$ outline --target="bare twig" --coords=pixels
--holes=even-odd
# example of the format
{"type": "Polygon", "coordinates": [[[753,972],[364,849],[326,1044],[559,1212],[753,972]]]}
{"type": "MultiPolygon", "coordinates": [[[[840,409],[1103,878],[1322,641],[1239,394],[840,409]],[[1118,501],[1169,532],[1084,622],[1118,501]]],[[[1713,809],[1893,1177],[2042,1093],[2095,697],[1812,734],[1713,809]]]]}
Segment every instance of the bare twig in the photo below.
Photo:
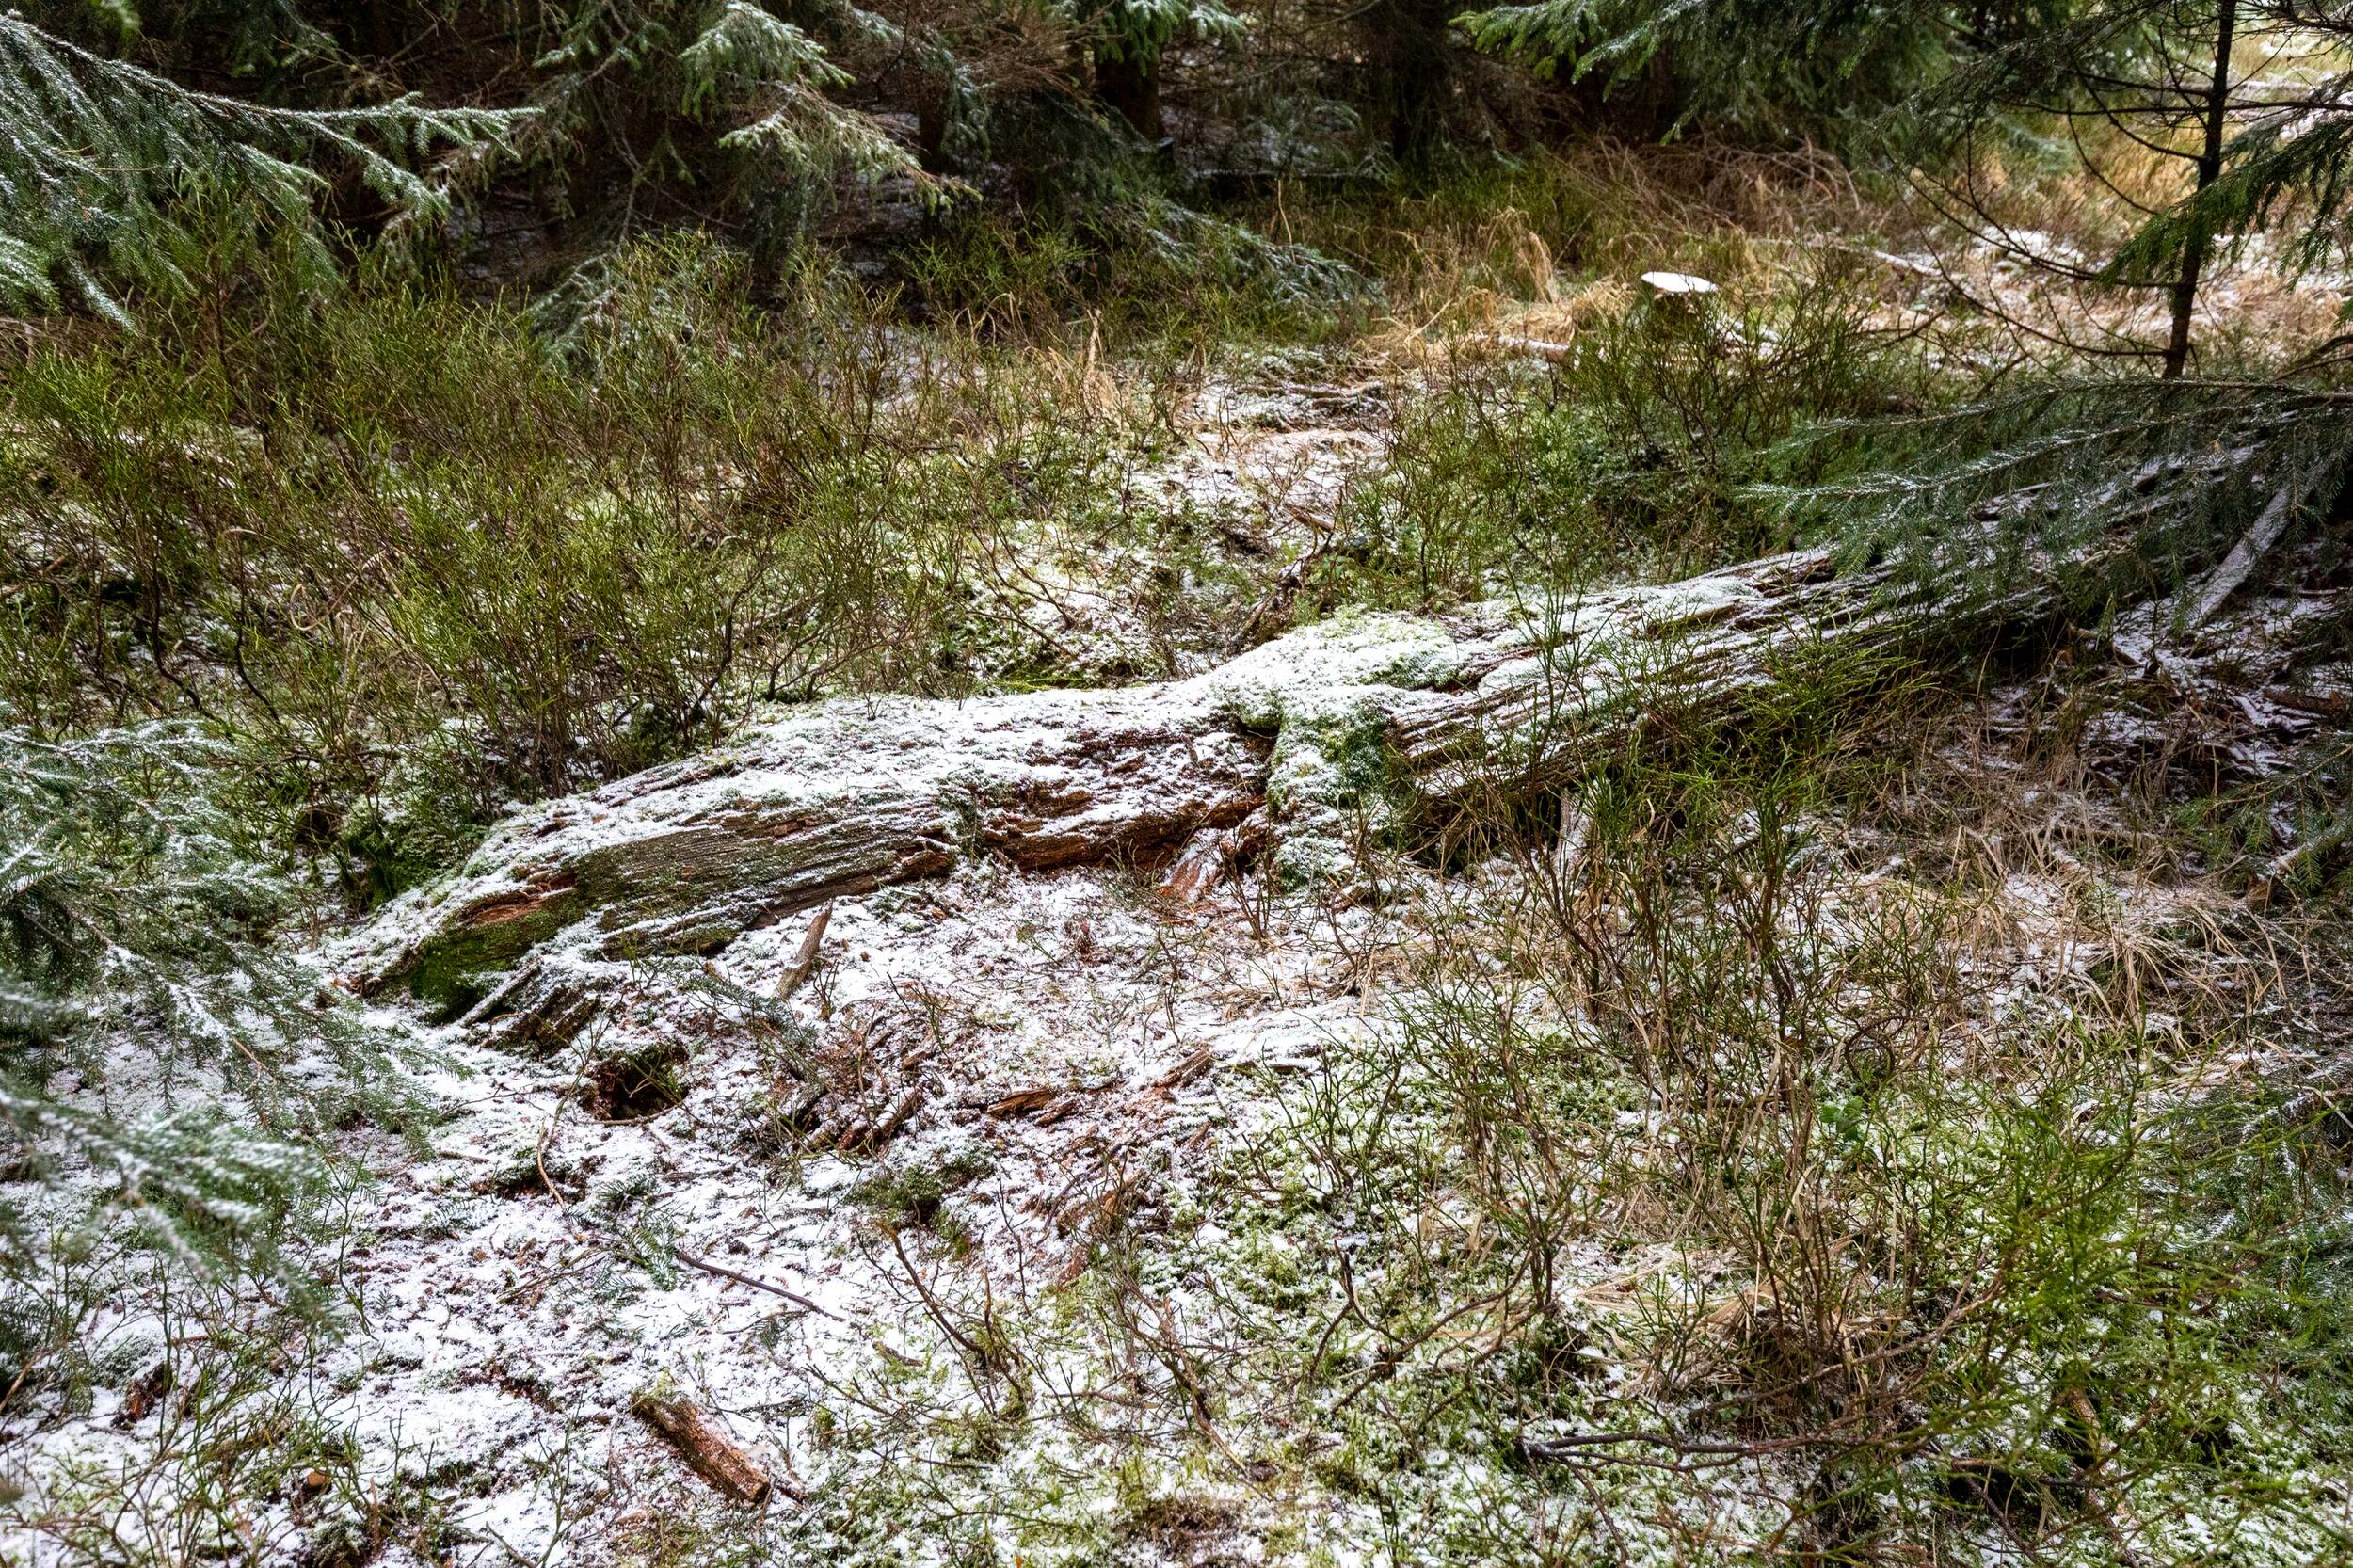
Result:
{"type": "Polygon", "coordinates": [[[673,1245],[669,1250],[678,1260],[700,1271],[776,1295],[816,1315],[836,1320],[843,1320],[840,1317],[804,1295],[755,1276],[745,1274],[703,1258],[673,1245]]]}

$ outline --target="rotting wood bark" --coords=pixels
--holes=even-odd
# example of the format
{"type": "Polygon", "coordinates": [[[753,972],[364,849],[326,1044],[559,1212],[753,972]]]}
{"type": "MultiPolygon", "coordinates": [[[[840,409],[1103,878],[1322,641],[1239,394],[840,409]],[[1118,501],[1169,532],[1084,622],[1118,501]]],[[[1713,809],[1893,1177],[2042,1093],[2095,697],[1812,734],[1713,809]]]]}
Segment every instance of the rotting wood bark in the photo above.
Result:
{"type": "Polygon", "coordinates": [[[837,899],[946,872],[962,858],[994,856],[1032,872],[1085,863],[1176,863],[1168,891],[1196,899],[1236,856],[1265,841],[1293,878],[1341,870],[1350,834],[1445,820],[1499,791],[1527,797],[1561,785],[1666,712],[1709,723],[1839,657],[1899,649],[1964,613],[1973,638],[2052,611],[2059,592],[2047,563],[1993,593],[1978,584],[1967,608],[1887,567],[1839,576],[1825,552],[1796,552],[1670,584],[1621,589],[1539,610],[1484,606],[1449,619],[1361,614],[1298,630],[1192,680],[1112,691],[1033,693],[957,702],[909,698],[838,699],[788,713],[712,752],[520,814],[491,836],[459,874],[397,902],[344,953],[347,982],[362,992],[401,982],[454,1017],[499,991],[502,970],[560,933],[583,957],[606,960],[717,950],[740,935],[837,899]]]}

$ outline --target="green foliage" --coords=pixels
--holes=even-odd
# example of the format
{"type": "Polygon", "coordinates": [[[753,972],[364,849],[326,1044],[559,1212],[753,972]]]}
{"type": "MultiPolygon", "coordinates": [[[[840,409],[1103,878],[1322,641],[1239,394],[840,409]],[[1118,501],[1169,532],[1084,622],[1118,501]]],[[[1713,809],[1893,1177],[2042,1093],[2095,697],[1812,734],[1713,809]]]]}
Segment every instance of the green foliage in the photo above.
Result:
{"type": "Polygon", "coordinates": [[[966,213],[901,258],[907,307],[999,341],[1050,341],[1081,316],[1085,331],[1112,330],[1119,342],[1158,339],[1166,349],[1214,355],[1238,340],[1317,338],[1362,316],[1379,297],[1378,283],[1317,248],[1271,240],[1256,230],[1169,200],[1143,197],[1123,207],[1090,212],[1066,209],[1017,222],[979,212],[966,213]]]}
{"type": "Polygon", "coordinates": [[[2309,265],[2342,248],[2339,207],[2345,195],[2344,49],[2353,24],[2336,7],[2313,8],[2281,0],[2118,0],[2105,4],[2036,5],[2033,24],[1990,34],[1906,116],[1905,144],[1914,184],[1943,217],[2011,264],[2075,286],[2163,297],[2169,328],[2162,344],[2072,320],[2019,323],[2025,331],[2099,359],[2153,360],[2170,379],[2189,370],[2198,306],[2216,254],[2274,245],[2309,265]],[[2099,188],[2129,232],[2102,257],[2040,242],[2037,226],[2015,216],[2018,193],[2035,186],[2011,175],[2039,162],[2099,188]]]}
{"type": "MultiPolygon", "coordinates": [[[[2069,32],[2051,40],[2055,50],[2096,60],[2119,57],[2125,72],[2154,69],[2163,77],[2138,108],[2137,128],[2147,140],[2171,131],[2184,144],[2169,147],[2176,158],[2205,154],[2204,145],[2179,136],[2185,124],[2212,120],[2224,139],[2181,198],[2158,207],[2109,261],[2105,275],[2114,281],[2169,280],[2186,255],[2201,254],[2210,244],[2239,249],[2259,235],[2302,265],[2321,265],[2344,253],[2343,216],[2353,169],[2353,115],[2345,98],[2353,80],[2343,65],[2345,46],[2353,40],[2353,18],[2335,7],[2315,8],[2269,0],[2232,0],[2197,7],[2121,8],[2087,15],[2069,32]],[[2250,78],[2225,79],[2217,101],[2211,64],[2221,18],[2228,13],[2235,55],[2261,49],[2267,70],[2250,78]],[[2166,68],[2175,58],[2203,54],[2204,78],[2166,68]]],[[[2083,113],[2082,99],[2097,101],[2097,87],[2079,86],[2062,101],[2083,113]]]]}
{"type": "MultiPolygon", "coordinates": [[[[1819,724],[1737,723],[1710,741],[1660,715],[1661,745],[1635,744],[1562,805],[1567,839],[1496,818],[1484,848],[1513,870],[1440,891],[1409,922],[1416,974],[1396,992],[1394,1029],[1276,1088],[1271,1136],[1235,1154],[1214,1212],[1249,1212],[1259,1229],[1210,1246],[1249,1387],[1297,1390],[1269,1408],[1317,1434],[1318,1480],[1441,1532],[1465,1560],[1538,1560],[1529,1547],[1610,1542],[1621,1519],[1654,1519],[1669,1543],[1710,1561],[1729,1506],[1766,1560],[1878,1561],[1930,1540],[1956,1558],[2025,1548],[2073,1560],[2136,1562],[2215,1548],[2281,1563],[2340,1546],[2326,1481],[2345,1450],[2344,1174],[2316,1129],[2283,1124],[2265,1090],[2194,1090],[2228,1054],[2314,1035],[2190,981],[2165,993],[2186,1016],[2153,1026],[2124,963],[2091,984],[1985,997],[1979,974],[2009,968],[1969,879],[1948,885],[1934,856],[1943,823],[1905,823],[1890,872],[1863,876],[1890,845],[1875,835],[1858,862],[1837,823],[1895,826],[1873,807],[1905,763],[1905,692],[1819,724]],[[1773,1465],[1773,1501],[1710,1494],[1709,1478],[1757,1462],[1773,1465]]],[[[2190,936],[2227,972],[2281,934],[2242,928],[2190,936]]],[[[2091,898],[2074,917],[2120,953],[2148,940],[2109,926],[2091,898]]],[[[2137,959],[2187,980],[2197,957],[2138,947],[2137,959]]],[[[2052,845],[2032,875],[2082,863],[2052,845]]]]}
{"type": "Polygon", "coordinates": [[[413,168],[441,148],[480,151],[498,146],[519,123],[512,113],[425,107],[408,98],[374,109],[280,109],[189,89],[127,62],[106,59],[41,31],[13,12],[0,17],[0,304],[55,307],[62,285],[80,305],[124,327],[131,321],[117,295],[124,282],[183,297],[192,285],[171,258],[188,208],[245,204],[302,236],[301,255],[315,276],[330,275],[334,266],[317,226],[313,204],[329,184],[313,163],[347,166],[387,205],[398,229],[435,225],[449,214],[449,187],[413,168]]]}
{"type": "MultiPolygon", "coordinates": [[[[542,78],[534,97],[544,125],[534,152],[568,181],[570,169],[593,178],[600,161],[617,155],[632,191],[680,179],[716,184],[723,203],[750,225],[755,240],[771,246],[796,235],[820,195],[837,176],[869,184],[894,175],[909,176],[936,199],[947,194],[873,119],[827,96],[853,80],[819,38],[754,0],[584,0],[549,15],[555,34],[531,63],[542,78]],[[654,120],[662,131],[643,152],[601,145],[605,126],[623,117],[654,120]]],[[[906,40],[896,25],[845,1],[814,8],[837,43],[872,50],[903,47],[906,40]]],[[[633,225],[625,217],[611,238],[625,238],[633,225]]]]}
{"type": "Polygon", "coordinates": [[[2094,615],[2117,589],[2169,588],[2220,555],[2276,495],[2285,492],[2295,520],[2307,525],[2329,517],[2353,454],[2342,419],[2342,393],[2324,383],[2171,383],[2132,378],[2058,381],[1938,412],[1795,438],[1799,445],[1827,437],[1859,443],[1865,456],[1837,478],[1756,487],[1756,499],[1783,510],[1800,534],[1843,538],[1853,558],[1891,553],[1908,562],[1914,582],[1999,594],[2032,553],[2072,564],[2082,606],[2094,615]]]}
{"type": "Polygon", "coordinates": [[[702,744],[763,702],[844,690],[967,691],[982,680],[1069,679],[1022,614],[1041,589],[1009,570],[1010,549],[1044,530],[1101,538],[1132,507],[1116,480],[1126,419],[1050,356],[993,350],[953,330],[915,339],[892,328],[884,302],[814,270],[794,281],[792,311],[756,308],[746,264],[716,245],[680,244],[627,253],[564,301],[565,335],[543,338],[522,312],[385,280],[313,308],[248,274],[220,279],[202,312],[158,323],[146,338],[52,343],[34,351],[0,391],[0,545],[19,591],[0,610],[0,693],[46,733],[162,714],[204,717],[237,741],[253,804],[290,847],[328,856],[364,902],[452,859],[505,803],[625,774],[702,744]]]}
{"type": "Polygon", "coordinates": [[[1564,72],[1571,81],[1592,80],[1604,93],[1657,94],[1661,76],[1670,83],[1669,134],[1705,124],[1781,137],[1823,136],[1851,140],[1868,120],[1938,77],[1950,56],[1952,8],[1909,0],[1842,0],[1827,6],[1794,0],[1537,0],[1469,12],[1463,21],[1477,46],[1530,62],[1545,75],[1564,72]]]}
{"type": "Polygon", "coordinates": [[[1065,0],[1080,25],[1092,25],[1098,57],[1132,62],[1146,69],[1156,67],[1170,45],[1178,40],[1232,40],[1242,37],[1247,25],[1244,17],[1219,0],[1065,0]]]}
{"type": "Polygon", "coordinates": [[[0,888],[0,995],[9,1001],[0,1033],[0,1123],[21,1160],[68,1161],[103,1174],[148,1240],[191,1264],[229,1261],[269,1242],[271,1224],[287,1203],[319,1176],[314,1154],[286,1135],[319,1130],[356,1107],[395,1113],[400,1087],[377,1041],[338,1007],[317,996],[315,978],[264,946],[296,903],[284,883],[248,856],[237,819],[219,795],[222,748],[181,727],[151,726],[48,744],[14,728],[0,733],[0,853],[8,871],[0,888]],[[133,1120],[50,1093],[49,1080],[61,1070],[102,1084],[128,1051],[149,1082],[129,1086],[153,1109],[133,1120]],[[234,1127],[212,1099],[229,1087],[275,1132],[234,1127]],[[192,1099],[172,1090],[178,1077],[199,1091],[192,1099]]]}
{"type": "Polygon", "coordinates": [[[889,1229],[917,1228],[929,1230],[959,1249],[968,1244],[970,1229],[947,1203],[959,1189],[990,1173],[992,1163],[986,1149],[974,1146],[954,1150],[946,1155],[900,1163],[878,1172],[856,1187],[852,1195],[882,1224],[889,1229]]]}
{"type": "Polygon", "coordinates": [[[1573,587],[1629,575],[1674,576],[1752,557],[1785,544],[1785,523],[1754,492],[1769,478],[1849,472],[1861,461],[1856,418],[1919,394],[1926,377],[1866,320],[1871,302],[1834,266],[1746,310],[1637,307],[1580,330],[1566,361],[1536,374],[1504,368],[1462,367],[1402,403],[1385,464],[1344,496],[1337,538],[1318,574],[1325,595],[1423,606],[1532,586],[1573,587]]]}

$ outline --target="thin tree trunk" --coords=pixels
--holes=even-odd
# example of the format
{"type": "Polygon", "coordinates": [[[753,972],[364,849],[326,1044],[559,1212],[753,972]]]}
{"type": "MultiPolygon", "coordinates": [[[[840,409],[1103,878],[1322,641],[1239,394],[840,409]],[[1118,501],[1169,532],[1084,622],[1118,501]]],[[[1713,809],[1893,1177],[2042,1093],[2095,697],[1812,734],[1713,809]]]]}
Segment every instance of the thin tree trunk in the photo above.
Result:
{"type": "MultiPolygon", "coordinates": [[[[2224,0],[2218,11],[2215,66],[2206,99],[2202,151],[2197,164],[2193,201],[2217,181],[2220,173],[2231,88],[2230,71],[2236,12],[2235,0],[2224,0]]],[[[2163,360],[2163,378],[2175,379],[2185,374],[2189,354],[2191,320],[2210,238],[2203,216],[2193,212],[2178,280],[2171,293],[2171,330],[2163,360]]]]}
{"type": "Polygon", "coordinates": [[[1454,65],[1448,27],[1458,8],[1432,0],[1373,0],[1357,15],[1366,33],[1367,56],[1379,73],[1379,91],[1387,112],[1390,150],[1399,166],[1410,169],[1423,169],[1442,144],[1448,95],[1451,88],[1454,65]]]}
{"type": "Polygon", "coordinates": [[[1098,99],[1124,120],[1144,139],[1156,145],[1165,138],[1165,122],[1161,104],[1158,60],[1139,61],[1129,53],[1115,58],[1098,54],[1096,64],[1096,87],[1098,99]]]}
{"type": "Polygon", "coordinates": [[[924,170],[935,174],[948,172],[945,150],[949,122],[949,88],[944,83],[925,83],[917,94],[918,126],[917,139],[919,162],[924,170]]]}

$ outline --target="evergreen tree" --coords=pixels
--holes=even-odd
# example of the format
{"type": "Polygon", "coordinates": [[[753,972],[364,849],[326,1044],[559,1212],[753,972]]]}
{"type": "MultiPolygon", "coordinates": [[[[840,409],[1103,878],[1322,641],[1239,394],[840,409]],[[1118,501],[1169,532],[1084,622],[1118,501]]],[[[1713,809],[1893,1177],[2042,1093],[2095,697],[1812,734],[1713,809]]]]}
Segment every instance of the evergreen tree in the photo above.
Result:
{"type": "Polygon", "coordinates": [[[2294,257],[2314,263],[2341,245],[2348,136],[2353,121],[2344,49],[2353,39],[2353,8],[2287,0],[2103,0],[2075,7],[2051,25],[1993,40],[1950,77],[1929,104],[1923,130],[1937,170],[1921,183],[1944,214],[2002,254],[2034,270],[2095,288],[2151,295],[2163,302],[2162,338],[2095,344],[2069,338],[2070,349],[2153,362],[2166,380],[2182,377],[2192,365],[2194,314],[2215,254],[2277,219],[2290,224],[2294,257]],[[2107,258],[2062,256],[2014,232],[2004,216],[2000,152],[2017,147],[2020,131],[2041,137],[2041,153],[2078,169],[2140,220],[2129,240],[2107,258]],[[2153,162],[2160,171],[2153,180],[2139,171],[2153,162]]]}
{"type": "Polygon", "coordinates": [[[438,152],[491,147],[512,133],[519,117],[490,110],[428,108],[406,97],[375,108],[291,110],[191,89],[125,60],[108,59],[9,13],[0,16],[0,301],[54,308],[63,292],[102,316],[129,325],[117,295],[125,283],[170,292],[186,284],[170,256],[191,211],[230,203],[253,206],[303,236],[302,256],[321,274],[332,268],[313,205],[328,184],[319,167],[341,164],[386,203],[395,232],[436,222],[449,213],[450,184],[423,168],[438,152]]]}
{"type": "MultiPolygon", "coordinates": [[[[54,1172],[75,1167],[110,1177],[114,1200],[155,1244],[184,1263],[206,1268],[267,1253],[272,1220],[317,1173],[304,1141],[358,1108],[397,1120],[408,1111],[385,1045],[322,993],[307,969],[271,953],[266,942],[296,904],[290,888],[241,848],[234,821],[214,789],[221,748],[185,727],[162,724],[48,742],[17,728],[0,729],[0,1142],[6,1165],[54,1172]],[[109,1108],[120,1092],[145,1103],[127,1115],[109,1108]],[[57,1093],[62,1074],[78,1081],[82,1094],[57,1093]]],[[[31,1242],[21,1235],[0,1254],[0,1272],[28,1261],[31,1242]]],[[[16,1232],[21,1217],[0,1209],[0,1239],[16,1232]]]]}
{"type": "Polygon", "coordinates": [[[1914,0],[1531,0],[1471,12],[1465,23],[1478,46],[1527,61],[1542,73],[1590,86],[1605,100],[1623,92],[1664,97],[1663,132],[1673,136],[1698,125],[1726,127],[1748,135],[1850,143],[1884,133],[1883,116],[1949,71],[1955,57],[1995,31],[2034,30],[2054,0],[2009,0],[1966,7],[1914,0]]]}
{"type": "Polygon", "coordinates": [[[1179,39],[1225,39],[1241,34],[1243,19],[1218,0],[1074,0],[1073,20],[1091,34],[1096,90],[1102,102],[1147,142],[1159,143],[1166,133],[1161,108],[1160,72],[1165,52],[1179,39]]]}

